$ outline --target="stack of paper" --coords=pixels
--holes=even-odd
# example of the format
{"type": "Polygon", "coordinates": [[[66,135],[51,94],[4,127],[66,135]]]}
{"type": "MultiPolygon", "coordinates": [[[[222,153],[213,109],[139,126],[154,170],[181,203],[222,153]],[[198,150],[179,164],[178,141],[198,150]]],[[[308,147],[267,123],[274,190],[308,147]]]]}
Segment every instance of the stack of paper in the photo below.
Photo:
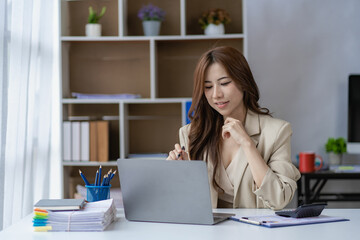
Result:
{"type": "Polygon", "coordinates": [[[102,231],[106,229],[114,220],[116,215],[116,208],[113,199],[99,201],[95,202],[87,203],[83,209],[76,211],[56,211],[44,210],[40,208],[34,209],[34,213],[33,224],[35,231],[102,231]]]}

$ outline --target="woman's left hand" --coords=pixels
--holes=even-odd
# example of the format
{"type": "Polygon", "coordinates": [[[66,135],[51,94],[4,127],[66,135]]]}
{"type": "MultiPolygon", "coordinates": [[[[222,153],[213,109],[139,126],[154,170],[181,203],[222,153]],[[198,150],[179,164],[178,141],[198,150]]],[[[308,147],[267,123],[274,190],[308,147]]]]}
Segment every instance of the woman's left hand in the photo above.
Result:
{"type": "Polygon", "coordinates": [[[247,143],[251,143],[251,140],[245,129],[245,128],[241,121],[230,117],[229,117],[225,120],[222,131],[222,136],[224,139],[232,137],[236,143],[240,145],[240,146],[245,144],[247,143]]]}
{"type": "Polygon", "coordinates": [[[222,135],[223,139],[232,137],[237,144],[242,147],[249,165],[255,182],[258,189],[261,185],[268,169],[269,168],[257,149],[254,143],[251,139],[249,135],[248,135],[242,122],[236,119],[228,117],[225,121],[222,131],[222,135]]]}

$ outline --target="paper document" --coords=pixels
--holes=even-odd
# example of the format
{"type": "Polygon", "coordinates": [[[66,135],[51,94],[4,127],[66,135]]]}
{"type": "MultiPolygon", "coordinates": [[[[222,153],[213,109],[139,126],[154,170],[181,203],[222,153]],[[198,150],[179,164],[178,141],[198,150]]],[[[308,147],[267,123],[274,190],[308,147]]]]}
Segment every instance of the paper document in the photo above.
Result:
{"type": "Polygon", "coordinates": [[[114,220],[116,215],[116,209],[114,204],[113,199],[103,200],[104,201],[91,202],[87,203],[83,209],[76,211],[48,211],[40,209],[34,209],[33,225],[35,231],[102,231],[106,229],[114,220]]]}
{"type": "Polygon", "coordinates": [[[284,217],[276,215],[256,216],[241,216],[237,215],[229,218],[233,220],[246,223],[258,225],[271,228],[275,227],[279,227],[299,225],[330,222],[343,221],[347,221],[350,219],[345,219],[341,217],[337,217],[322,215],[315,217],[302,218],[298,218],[284,217]]]}

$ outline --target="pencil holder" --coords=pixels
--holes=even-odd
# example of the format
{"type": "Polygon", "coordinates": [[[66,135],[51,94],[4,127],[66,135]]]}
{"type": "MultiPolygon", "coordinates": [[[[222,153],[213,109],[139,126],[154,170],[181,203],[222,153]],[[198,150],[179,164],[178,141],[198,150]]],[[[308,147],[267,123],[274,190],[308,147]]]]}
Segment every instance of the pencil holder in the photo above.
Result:
{"type": "Polygon", "coordinates": [[[111,185],[106,186],[102,186],[86,185],[87,193],[87,200],[88,202],[92,202],[109,199],[110,197],[110,191],[111,185]]]}

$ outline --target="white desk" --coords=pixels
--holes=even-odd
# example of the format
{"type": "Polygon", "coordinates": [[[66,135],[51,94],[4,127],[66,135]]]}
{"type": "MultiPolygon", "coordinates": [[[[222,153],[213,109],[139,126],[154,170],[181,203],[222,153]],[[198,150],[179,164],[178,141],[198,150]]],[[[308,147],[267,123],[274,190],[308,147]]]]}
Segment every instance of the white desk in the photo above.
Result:
{"type": "MultiPolygon", "coordinates": [[[[272,240],[294,240],[327,239],[331,240],[360,239],[360,209],[325,209],[322,214],[333,216],[339,216],[350,219],[350,221],[317,224],[275,228],[269,228],[237,222],[229,220],[212,226],[177,224],[132,222],[126,221],[121,208],[118,220],[103,232],[33,232],[32,221],[33,214],[30,214],[19,222],[0,232],[0,240],[22,239],[59,240],[100,240],[104,239],[115,240],[130,240],[135,239],[140,240],[147,239],[167,239],[165,240],[179,239],[183,240],[194,239],[199,240],[204,239],[209,240],[213,239],[220,240],[231,239],[272,240]]],[[[227,209],[222,211],[237,213],[245,216],[273,214],[274,211],[262,209],[227,209]]]]}

